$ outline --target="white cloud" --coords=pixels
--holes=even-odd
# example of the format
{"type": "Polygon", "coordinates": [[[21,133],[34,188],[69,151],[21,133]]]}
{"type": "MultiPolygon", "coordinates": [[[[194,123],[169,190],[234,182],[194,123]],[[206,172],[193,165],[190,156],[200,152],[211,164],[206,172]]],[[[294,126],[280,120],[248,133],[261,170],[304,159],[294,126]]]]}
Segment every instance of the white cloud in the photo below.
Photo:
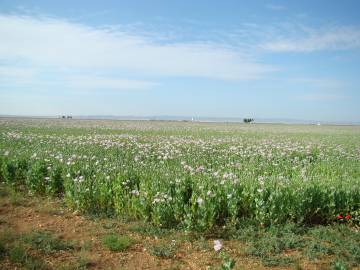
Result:
{"type": "Polygon", "coordinates": [[[299,30],[294,37],[277,38],[273,37],[273,40],[266,42],[260,46],[263,49],[275,52],[310,52],[324,50],[342,50],[360,48],[360,29],[353,27],[332,27],[325,29],[315,29],[307,28],[297,29],[299,30]]]}
{"type": "MultiPolygon", "coordinates": [[[[200,77],[227,80],[245,80],[258,78],[273,69],[269,66],[257,62],[236,49],[227,47],[221,44],[201,42],[175,43],[157,43],[155,38],[126,31],[119,26],[100,28],[92,27],[55,18],[6,15],[0,15],[0,60],[25,64],[33,68],[73,69],[84,70],[113,70],[129,72],[138,76],[173,76],[200,77]]],[[[113,81],[107,81],[107,84],[115,85],[113,81]]]]}

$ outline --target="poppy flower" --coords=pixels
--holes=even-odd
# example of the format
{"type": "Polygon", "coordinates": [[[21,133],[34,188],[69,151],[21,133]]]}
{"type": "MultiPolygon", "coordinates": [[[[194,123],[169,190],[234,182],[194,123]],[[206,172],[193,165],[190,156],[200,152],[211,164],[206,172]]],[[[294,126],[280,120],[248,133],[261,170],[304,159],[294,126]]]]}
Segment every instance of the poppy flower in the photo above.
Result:
{"type": "Polygon", "coordinates": [[[219,251],[222,247],[222,245],[220,241],[221,240],[214,240],[214,249],[215,251],[219,251]]]}
{"type": "Polygon", "coordinates": [[[343,216],[340,214],[338,214],[337,217],[339,219],[343,219],[343,216]]]}
{"type": "Polygon", "coordinates": [[[345,219],[349,220],[350,218],[351,220],[351,217],[348,213],[345,217],[345,219]]]}

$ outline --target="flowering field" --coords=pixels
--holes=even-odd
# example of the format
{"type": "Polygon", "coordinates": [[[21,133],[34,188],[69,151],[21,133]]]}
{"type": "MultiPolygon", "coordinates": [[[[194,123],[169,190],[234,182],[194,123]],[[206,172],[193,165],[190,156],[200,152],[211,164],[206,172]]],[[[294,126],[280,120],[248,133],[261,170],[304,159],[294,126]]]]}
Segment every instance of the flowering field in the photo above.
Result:
{"type": "Polygon", "coordinates": [[[303,224],[325,224],[340,220],[344,222],[359,222],[360,214],[360,126],[325,126],[211,123],[144,121],[113,121],[42,119],[4,119],[0,120],[0,179],[15,188],[28,190],[30,193],[63,197],[68,206],[83,212],[120,216],[149,221],[158,226],[204,231],[218,226],[239,224],[246,219],[262,226],[292,222],[303,224]]]}

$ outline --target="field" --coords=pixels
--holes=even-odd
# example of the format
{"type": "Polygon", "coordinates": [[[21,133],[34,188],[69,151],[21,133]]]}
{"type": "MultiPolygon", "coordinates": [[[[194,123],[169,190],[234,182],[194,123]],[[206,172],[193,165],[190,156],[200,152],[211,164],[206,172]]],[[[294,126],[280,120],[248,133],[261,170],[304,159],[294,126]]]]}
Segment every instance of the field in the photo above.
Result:
{"type": "MultiPolygon", "coordinates": [[[[193,266],[178,264],[179,269],[206,269],[205,264],[209,267],[229,267],[221,269],[249,269],[265,267],[293,267],[308,269],[344,269],[360,265],[360,238],[357,232],[360,220],[360,126],[332,126],[219,123],[149,121],[112,121],[44,119],[4,119],[0,120],[0,177],[7,202],[18,193],[29,200],[54,200],[66,209],[86,217],[119,222],[139,229],[134,233],[148,232],[157,239],[163,235],[170,239],[179,234],[189,236],[208,245],[214,240],[222,239],[221,250],[217,253],[210,246],[205,253],[217,256],[215,261],[198,261],[204,265],[193,266]],[[239,254],[239,245],[243,245],[247,252],[239,254]],[[239,256],[255,262],[236,260],[239,256]],[[344,248],[345,242],[352,249],[344,248]]],[[[190,240],[185,238],[177,247],[180,254],[190,240]]],[[[13,244],[5,242],[3,250],[8,250],[13,244]]],[[[11,265],[8,253],[4,251],[5,259],[11,265]]],[[[166,249],[175,248],[169,241],[166,249]]],[[[102,268],[90,264],[83,267],[102,268]]],[[[127,265],[129,269],[142,269],[127,265]]],[[[173,262],[178,253],[174,250],[173,262]]],[[[140,242],[146,241],[140,237],[140,242]]]]}

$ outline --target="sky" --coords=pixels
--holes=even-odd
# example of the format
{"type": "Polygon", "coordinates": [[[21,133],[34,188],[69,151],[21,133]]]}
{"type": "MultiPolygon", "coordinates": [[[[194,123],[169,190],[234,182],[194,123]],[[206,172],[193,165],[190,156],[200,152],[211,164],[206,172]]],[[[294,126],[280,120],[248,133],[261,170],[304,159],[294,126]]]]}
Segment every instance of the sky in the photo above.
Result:
{"type": "Polygon", "coordinates": [[[64,115],[94,115],[143,116],[166,115],[200,117],[232,117],[279,118],[326,121],[360,121],[360,1],[324,1],[255,1],[169,0],[96,1],[0,0],[0,114],[49,116],[64,115]]]}

